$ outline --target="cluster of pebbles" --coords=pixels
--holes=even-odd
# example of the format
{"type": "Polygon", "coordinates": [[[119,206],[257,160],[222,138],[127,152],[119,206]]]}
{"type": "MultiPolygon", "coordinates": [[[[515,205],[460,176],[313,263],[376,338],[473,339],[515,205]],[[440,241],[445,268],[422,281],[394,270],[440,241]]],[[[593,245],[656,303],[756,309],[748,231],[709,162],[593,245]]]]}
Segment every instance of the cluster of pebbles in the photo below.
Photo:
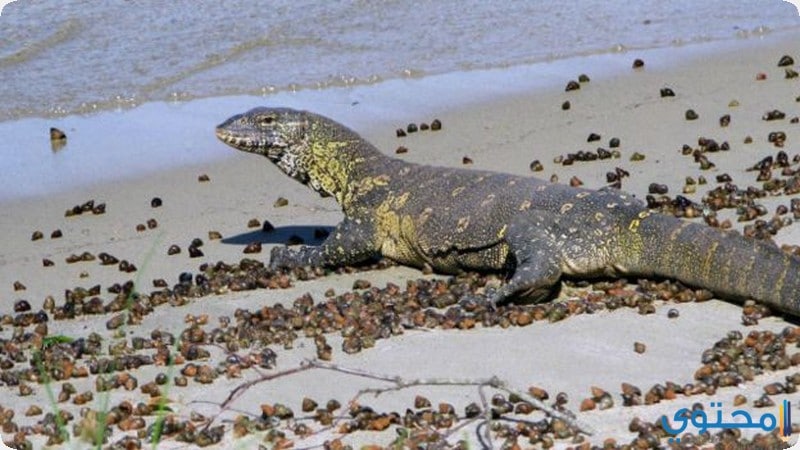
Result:
{"type": "MultiPolygon", "coordinates": [[[[331,271],[307,268],[273,272],[258,260],[245,258],[236,263],[203,263],[196,273],[182,272],[172,287],[163,279],[153,280],[154,290],[144,293],[130,281],[106,286],[76,287],[66,290],[60,302],[50,295],[38,311],[26,300],[15,301],[13,314],[0,315],[0,327],[14,327],[10,338],[0,338],[0,383],[20,396],[30,395],[38,384],[57,385],[56,407],[36,404],[21,412],[0,405],[0,429],[15,448],[32,448],[31,437],[44,436],[49,446],[67,441],[61,430],[89,442],[101,441],[111,449],[140,449],[156,437],[204,446],[219,443],[229,431],[239,438],[259,431],[273,447],[288,448],[293,441],[332,427],[340,434],[396,428],[398,445],[421,446],[453,441],[453,436],[465,423],[484,419],[492,437],[506,448],[533,445],[549,448],[559,442],[577,449],[612,448],[691,448],[713,444],[721,448],[774,447],[782,443],[775,432],[746,438],[736,429],[682,436],[680,442],[670,442],[660,422],[633,418],[628,430],[636,436],[628,443],[606,438],[602,446],[588,444],[586,437],[563,419],[546,416],[533,404],[513,394],[494,394],[486,404],[470,403],[460,411],[447,401],[436,404],[419,395],[405,411],[378,411],[356,401],[342,406],[338,401],[306,398],[298,405],[262,404],[259,410],[240,415],[229,424],[193,412],[187,417],[170,412],[166,389],[213,382],[220,377],[239,377],[244,370],[274,370],[277,366],[276,345],[290,350],[300,338],[313,340],[319,360],[332,361],[338,351],[353,354],[372,348],[379,339],[388,339],[414,329],[471,329],[477,327],[525,327],[537,322],[557,322],[573,316],[630,307],[642,315],[653,314],[664,304],[707,301],[713,296],[708,291],[689,288],[673,281],[625,280],[567,283],[572,294],[566,300],[535,305],[505,305],[494,309],[478,303],[458,303],[467,294],[480,293],[488,286],[500,282],[496,276],[471,274],[445,279],[420,279],[380,288],[358,279],[350,291],[338,294],[330,289],[322,299],[304,295],[287,305],[277,304],[252,310],[242,308],[213,322],[206,316],[188,317],[180,334],[157,330],[145,335],[121,333],[124,326],[137,324],[159,307],[184,305],[210,295],[222,295],[234,291],[287,288],[298,282],[329,276],[331,271]],[[106,329],[118,333],[112,342],[95,333],[74,339],[48,333],[53,321],[70,320],[85,315],[107,315],[106,329]],[[122,401],[101,412],[88,406],[94,395],[114,390],[141,391],[141,402],[122,401]],[[159,372],[152,380],[137,380],[135,369],[145,366],[175,366],[174,373],[159,372]],[[96,389],[79,393],[70,381],[91,377],[96,389]],[[40,418],[32,425],[18,425],[16,414],[40,418]],[[210,358],[212,348],[223,348],[227,357],[217,362],[210,358]],[[333,333],[343,338],[337,350],[327,342],[333,333]]],[[[693,380],[668,380],[645,389],[624,382],[617,390],[594,386],[572,407],[566,395],[530,386],[529,395],[565,413],[653,404],[682,397],[704,396],[754,379],[759,374],[797,367],[800,359],[800,328],[788,327],[779,333],[755,330],[745,334],[733,330],[701,354],[693,380]]],[[[800,156],[785,152],[786,132],[776,130],[766,138],[776,153],[751,165],[756,182],[741,189],[727,173],[712,178],[716,185],[697,203],[685,197],[709,182],[703,177],[687,178],[682,195],[670,196],[668,186],[653,183],[646,198],[648,208],[679,217],[704,219],[711,227],[732,228],[730,219],[718,219],[718,211],[730,210],[738,222],[746,222],[743,234],[766,240],[800,217],[800,198],[778,206],[772,215],[759,201],[800,192],[800,156]]],[[[796,392],[800,370],[764,387],[762,396],[752,399],[737,395],[736,406],[774,407],[773,396],[796,392]]],[[[680,151],[705,171],[714,167],[714,154],[730,150],[729,143],[702,136],[695,145],[685,145],[680,151]]],[[[621,158],[619,138],[610,138],[607,148],[558,156],[554,163],[567,166],[577,162],[621,158]]],[[[117,265],[126,274],[137,270],[133,264],[108,254],[83,253],[66,258],[68,263],[99,260],[102,265],[117,265]]],[[[753,326],[770,311],[750,301],[743,308],[742,323],[753,326]]],[[[66,216],[105,213],[105,204],[91,200],[67,210],[66,216]]],[[[441,121],[410,125],[396,132],[398,137],[421,130],[441,130],[441,121]]],[[[380,270],[392,265],[384,260],[363,267],[338,269],[335,273],[380,270]]],[[[629,173],[620,167],[606,176],[609,184],[616,188],[629,173]]],[[[202,256],[203,241],[195,238],[187,248],[191,257],[202,256]]],[[[763,114],[766,122],[785,120],[785,113],[775,110],[763,114]]],[[[590,79],[585,74],[568,84],[567,91],[577,90],[590,79]]],[[[338,438],[325,443],[325,449],[349,448],[338,438]]],[[[779,61],[789,77],[793,60],[787,56],[779,61]]],[[[141,231],[157,227],[155,220],[141,225],[141,231]]],[[[674,97],[672,89],[661,88],[661,97],[674,97]]],[[[530,170],[541,171],[544,165],[534,160],[530,170]]],[[[244,253],[259,253],[260,246],[248,246],[244,253]]],[[[666,317],[677,319],[680,311],[672,308],[666,317]]],[[[600,141],[600,135],[592,132],[586,142],[600,141]]],[[[634,152],[629,159],[638,162],[645,156],[634,152]]],[[[168,248],[168,255],[180,253],[178,245],[168,248]]],[[[722,116],[720,126],[727,127],[732,119],[722,116]]],[[[153,198],[151,207],[161,207],[161,199],[153,198]]],[[[644,345],[637,342],[636,352],[646,352],[644,345]]],[[[37,230],[31,239],[42,239],[44,234],[37,230]]],[[[273,228],[254,220],[253,227],[273,228]]],[[[632,67],[643,68],[644,62],[637,59],[632,67]]],[[[197,180],[205,183],[210,178],[203,173],[197,180]]],[[[466,449],[466,441],[450,445],[466,449]]],[[[222,238],[216,231],[208,240],[222,238]]],[[[784,250],[800,254],[795,246],[784,250]]],[[[704,408],[700,399],[693,408],[704,408]]]]}
{"type": "MultiPolygon", "coordinates": [[[[113,314],[106,324],[109,329],[136,323],[160,305],[178,306],[203,296],[240,290],[288,288],[293,282],[326,276],[326,271],[306,269],[273,272],[257,261],[246,259],[237,264],[203,264],[197,274],[182,274],[177,285],[143,294],[133,292],[133,283],[112,286],[113,298],[101,301],[99,288],[68,290],[62,303],[36,312],[22,307],[16,316],[3,315],[1,323],[16,326],[13,338],[0,341],[0,378],[6,386],[19,388],[19,395],[26,395],[30,383],[63,382],[58,401],[81,406],[91,399],[92,392],[77,393],[68,387],[70,379],[94,376],[96,393],[114,389],[137,390],[150,396],[150,401],[134,405],[126,402],[113,406],[106,417],[107,425],[129,433],[110,448],[136,448],[154,434],[154,419],[159,411],[162,387],[171,382],[177,388],[192,383],[210,384],[218,377],[237,377],[250,368],[274,369],[277,359],[270,346],[290,348],[299,337],[313,338],[320,360],[332,360],[334,353],[325,336],[334,333],[344,336],[340,351],[353,354],[374,346],[376,341],[421,328],[456,329],[527,326],[536,321],[556,322],[574,315],[630,307],[642,314],[654,314],[659,303],[702,301],[712,298],[709,292],[687,288],[675,282],[641,280],[634,288],[624,280],[573,284],[576,295],[569,300],[528,306],[510,305],[492,309],[480,304],[459,305],[458,301],[464,294],[479,292],[497,278],[472,274],[448,279],[408,281],[404,288],[391,284],[379,289],[365,280],[354,281],[353,290],[337,295],[329,290],[321,300],[304,294],[289,305],[276,304],[255,310],[237,309],[232,317],[219,317],[219,326],[211,328],[207,317],[189,317],[186,328],[177,335],[155,330],[148,336],[133,335],[108,347],[97,333],[64,343],[46,333],[49,320],[71,319],[84,314],[113,314]],[[131,371],[146,365],[164,365],[175,364],[179,374],[171,380],[162,372],[151,381],[138,381],[131,371]],[[230,356],[214,365],[208,360],[210,346],[223,347],[230,356]]],[[[377,412],[366,406],[351,407],[347,412],[338,412],[336,407],[317,408],[315,400],[305,399],[302,410],[306,415],[302,422],[286,405],[262,405],[261,415],[237,417],[232,429],[237,436],[267,430],[271,442],[306,436],[335,422],[339,433],[378,431],[394,425],[421,442],[446,438],[448,430],[485,414],[478,404],[469,404],[461,414],[445,403],[433,408],[421,401],[405,412],[377,412]]],[[[780,334],[752,332],[745,338],[733,332],[702,355],[702,363],[693,382],[657,384],[644,393],[637,387],[622,385],[623,406],[650,404],[684,395],[708,394],[721,387],[735,385],[765,371],[783,369],[800,364],[800,353],[788,355],[787,346],[797,346],[800,329],[788,328],[780,334]]],[[[11,412],[1,428],[23,446],[30,434],[46,434],[49,444],[58,444],[65,438],[58,433],[57,419],[69,426],[75,437],[97,435],[99,412],[83,406],[78,418],[62,409],[60,419],[48,412],[35,426],[17,427],[11,412]]],[[[510,443],[523,438],[527,443],[548,446],[558,439],[580,444],[586,438],[559,419],[543,418],[519,422],[492,421],[494,437],[510,443]]],[[[226,429],[204,417],[181,418],[168,414],[160,436],[205,446],[220,441],[226,429]]],[[[521,400],[499,394],[492,398],[492,417],[526,416],[537,409],[521,400]]],[[[591,401],[601,408],[614,407],[609,393],[595,387],[591,401]]],[[[661,439],[657,426],[641,423],[638,440],[661,439]]],[[[764,388],[771,395],[793,391],[800,372],[783,385],[764,388]]],[[[558,394],[552,405],[566,410],[567,396],[558,394]]],[[[386,267],[382,262],[371,266],[340,271],[374,270],[386,267]]],[[[550,397],[542,390],[531,389],[542,402],[550,397]]],[[[25,413],[40,416],[46,406],[25,413]]],[[[767,311],[748,305],[760,317],[767,311]]],[[[584,400],[581,410],[594,409],[584,400]]]]}

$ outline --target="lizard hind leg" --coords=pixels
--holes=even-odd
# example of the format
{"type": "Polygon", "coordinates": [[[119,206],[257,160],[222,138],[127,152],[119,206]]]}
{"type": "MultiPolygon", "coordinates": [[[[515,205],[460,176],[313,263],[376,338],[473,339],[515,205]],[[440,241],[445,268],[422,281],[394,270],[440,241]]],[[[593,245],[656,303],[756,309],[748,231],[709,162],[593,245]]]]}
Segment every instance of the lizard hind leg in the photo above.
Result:
{"type": "Polygon", "coordinates": [[[526,217],[522,224],[515,220],[509,227],[506,241],[509,246],[513,272],[507,282],[496,288],[488,288],[484,295],[484,300],[494,305],[508,301],[519,303],[534,303],[547,300],[558,286],[558,282],[562,274],[560,259],[560,252],[555,242],[544,230],[548,229],[546,218],[541,214],[526,217]]]}

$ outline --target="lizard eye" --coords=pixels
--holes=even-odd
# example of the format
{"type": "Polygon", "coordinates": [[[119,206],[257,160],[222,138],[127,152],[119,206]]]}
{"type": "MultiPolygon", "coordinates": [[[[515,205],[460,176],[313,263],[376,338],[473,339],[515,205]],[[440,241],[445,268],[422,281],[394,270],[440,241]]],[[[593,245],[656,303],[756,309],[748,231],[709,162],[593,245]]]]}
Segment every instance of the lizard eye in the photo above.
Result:
{"type": "Polygon", "coordinates": [[[258,125],[264,127],[272,125],[275,121],[275,117],[271,115],[266,115],[268,116],[260,116],[257,120],[258,125]]]}

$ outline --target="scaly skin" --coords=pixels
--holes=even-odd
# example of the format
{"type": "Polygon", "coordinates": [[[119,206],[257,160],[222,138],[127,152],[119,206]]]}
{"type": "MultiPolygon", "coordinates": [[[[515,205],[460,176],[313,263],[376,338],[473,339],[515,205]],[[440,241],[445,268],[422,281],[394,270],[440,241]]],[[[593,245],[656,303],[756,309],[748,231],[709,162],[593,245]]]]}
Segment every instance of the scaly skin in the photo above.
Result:
{"type": "Polygon", "coordinates": [[[216,128],[216,135],[224,142],[240,150],[266,156],[286,173],[323,195],[336,197],[346,217],[319,247],[302,246],[297,252],[281,246],[272,249],[270,267],[337,266],[356,264],[380,255],[413,267],[428,266],[441,273],[457,273],[468,270],[505,272],[511,276],[500,288],[486,291],[486,300],[495,303],[517,296],[540,301],[548,296],[562,275],[585,277],[629,275],[667,277],[710,290],[733,301],[751,298],[792,315],[800,315],[800,260],[767,243],[658,214],[651,214],[641,202],[624,193],[609,189],[587,190],[509,174],[418,165],[387,157],[353,131],[329,118],[308,112],[282,108],[257,108],[230,118],[216,128]]]}

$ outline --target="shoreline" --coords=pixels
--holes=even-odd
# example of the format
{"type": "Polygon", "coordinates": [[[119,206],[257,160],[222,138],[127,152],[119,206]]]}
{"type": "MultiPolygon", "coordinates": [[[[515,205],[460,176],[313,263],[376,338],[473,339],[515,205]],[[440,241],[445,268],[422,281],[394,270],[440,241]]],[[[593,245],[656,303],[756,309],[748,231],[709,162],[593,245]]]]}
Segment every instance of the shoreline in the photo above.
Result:
{"type": "MultiPolygon", "coordinates": [[[[666,184],[671,197],[680,194],[686,177],[706,176],[709,184],[686,196],[696,201],[717,184],[715,177],[726,173],[740,186],[759,185],[747,168],[780,150],[767,141],[769,132],[784,131],[790,161],[800,141],[800,125],[789,121],[800,114],[800,79],[785,79],[777,63],[784,53],[800,59],[800,46],[785,39],[766,39],[733,52],[710,55],[693,53],[675,64],[679,49],[643,57],[632,52],[610,59],[588,59],[568,76],[557,65],[545,67],[522,93],[513,81],[504,86],[493,84],[467,100],[456,75],[434,97],[414,80],[397,81],[382,94],[356,88],[324,93],[308,92],[286,97],[288,106],[313,107],[316,94],[328,98],[313,109],[350,125],[388,155],[401,145],[410,149],[398,158],[428,164],[496,170],[546,178],[557,175],[562,184],[577,176],[590,189],[607,186],[606,173],[620,167],[631,174],[622,180],[622,189],[644,198],[651,182],[666,184]],[[681,145],[696,146],[700,136],[730,142],[730,150],[708,154],[716,167],[703,172],[691,157],[681,154],[681,145]],[[555,164],[554,157],[606,147],[613,136],[621,140],[619,159],[555,164]],[[443,129],[395,137],[395,128],[439,118],[443,129]],[[584,72],[592,79],[577,91],[564,92],[564,85],[584,72]],[[786,112],[785,120],[764,122],[761,116],[774,108],[786,112]],[[533,174],[528,166],[536,158],[545,169],[533,174]],[[660,88],[673,88],[676,97],[660,98],[660,88]],[[688,122],[683,114],[693,108],[700,118],[688,122]],[[636,57],[644,58],[644,69],[630,68],[636,57]],[[721,127],[718,118],[730,113],[730,126],[721,127]],[[586,142],[590,132],[600,134],[600,141],[586,142]],[[564,112],[560,105],[569,99],[572,108],[564,112]],[[644,156],[642,161],[630,160],[636,152],[644,156]]],[[[103,128],[119,146],[172,142],[181,152],[222,152],[223,157],[145,175],[71,188],[42,196],[0,202],[11,214],[2,219],[3,245],[0,254],[0,292],[10,318],[16,301],[26,298],[37,312],[48,295],[63,305],[65,289],[100,285],[103,299],[109,285],[135,279],[141,293],[154,291],[153,280],[162,278],[173,287],[182,272],[197,274],[200,263],[237,262],[244,257],[267,260],[270,245],[283,243],[294,233],[312,242],[315,228],[333,226],[342,218],[338,206],[283,176],[262,157],[233,152],[214,140],[213,125],[254,105],[252,97],[158,106],[175,112],[176,117],[144,122],[147,110],[78,118],[65,153],[99,144],[91,138],[103,128]],[[67,264],[66,257],[106,252],[137,265],[136,273],[122,273],[116,265],[102,266],[98,260],[67,264]],[[90,200],[106,203],[106,213],[64,217],[65,210],[90,200]],[[264,233],[247,225],[251,219],[271,221],[278,232],[264,233]],[[190,259],[187,249],[194,238],[202,239],[202,257],[190,259]],[[263,242],[263,253],[243,255],[246,243],[263,242]],[[122,125],[134,127],[136,136],[116,134],[122,125]],[[288,206],[272,206],[279,197],[288,198],[288,206]],[[223,240],[209,239],[209,230],[221,233],[223,240]],[[172,244],[180,246],[180,254],[167,255],[172,244]],[[95,120],[100,124],[90,132],[84,124],[95,120]],[[155,218],[156,227],[135,230],[155,218]],[[41,231],[45,238],[31,241],[33,231],[41,231]],[[155,122],[161,131],[144,136],[155,122]],[[200,174],[208,174],[210,182],[197,181],[200,174]],[[61,230],[64,237],[50,238],[54,230],[61,230]],[[14,291],[15,280],[27,288],[14,291]],[[164,205],[150,206],[156,196],[164,205]],[[45,257],[55,264],[44,268],[45,257]]],[[[772,410],[754,407],[765,386],[797,372],[796,367],[759,374],[735,388],[716,388],[713,395],[682,396],[652,405],[622,407],[621,383],[632,383],[645,391],[664,382],[692,383],[703,352],[734,329],[746,336],[753,330],[768,330],[777,335],[793,323],[780,317],[762,318],[755,327],[743,327],[741,305],[717,300],[685,304],[656,300],[654,314],[642,315],[627,309],[572,316],[556,322],[541,321],[506,329],[479,326],[471,330],[410,329],[354,354],[344,353],[342,333],[326,333],[336,365],[411,378],[498,377],[523,390],[532,385],[569,396],[567,407],[597,431],[584,439],[599,446],[606,437],[625,445],[637,437],[627,429],[634,415],[651,422],[698,402],[718,401],[730,407],[738,393],[746,396],[742,409],[758,416],[772,410]],[[610,393],[616,405],[609,410],[578,411],[594,385],[610,393]],[[646,352],[634,352],[634,341],[646,344],[646,352]],[[669,309],[677,309],[679,318],[668,319],[669,309]]],[[[209,315],[203,329],[210,334],[222,315],[233,319],[239,310],[257,310],[280,303],[288,308],[306,292],[317,302],[325,301],[328,288],[340,295],[354,290],[355,280],[366,280],[379,289],[391,282],[404,290],[407,282],[428,277],[413,269],[393,267],[383,270],[334,275],[294,283],[292,289],[231,292],[192,299],[179,306],[163,305],[119,331],[105,329],[111,313],[48,321],[48,334],[83,338],[94,331],[103,337],[103,352],[112,344],[164,330],[176,336],[205,313],[209,315]]],[[[230,420],[243,411],[258,417],[263,404],[284,403],[299,412],[303,396],[322,402],[333,397],[344,404],[361,389],[387,385],[316,370],[255,387],[222,417],[230,420]]],[[[190,381],[188,387],[173,387],[168,396],[175,414],[186,419],[195,410],[210,418],[233,388],[259,374],[248,368],[237,378],[218,377],[209,385],[190,381]]],[[[461,416],[467,403],[481,401],[474,390],[420,388],[361,401],[380,411],[404,411],[418,394],[437,402],[452,402],[461,416]]],[[[351,444],[392,442],[394,431],[341,434],[309,421],[317,435],[292,438],[300,448],[336,438],[351,444]]],[[[35,424],[42,416],[25,417],[25,409],[34,403],[50,411],[43,386],[32,381],[33,394],[19,397],[17,387],[0,386],[13,400],[14,420],[22,426],[35,424]]],[[[315,355],[314,339],[300,336],[290,348],[271,344],[278,357],[276,370],[286,370],[315,355]]],[[[148,401],[139,388],[130,390],[112,389],[110,403],[148,401]]],[[[792,224],[780,229],[774,240],[780,244],[800,244],[800,225],[792,224]]],[[[222,345],[201,345],[212,353],[198,364],[228,367],[222,345]]],[[[146,366],[128,371],[144,385],[166,366],[146,366]]],[[[778,205],[788,205],[791,197],[783,195],[760,199],[772,217],[778,205]]],[[[81,392],[94,390],[96,377],[69,379],[81,392]]],[[[566,288],[561,300],[584,297],[589,289],[579,285],[566,288]]],[[[248,444],[232,439],[229,426],[219,447],[248,444]]],[[[774,395],[775,400],[800,401],[800,393],[774,395]]],[[[0,338],[11,339],[15,327],[3,325],[0,338]]],[[[159,448],[182,447],[172,435],[159,448]]],[[[731,210],[719,214],[741,229],[731,210]]],[[[58,404],[78,417],[80,405],[58,404]]],[[[97,171],[96,167],[82,167],[70,176],[97,171]]],[[[114,427],[110,444],[126,434],[114,427]]],[[[558,448],[577,445],[566,439],[555,441],[558,448]]],[[[531,74],[511,71],[505,75],[524,79],[531,74]]],[[[99,410],[101,394],[96,392],[91,407],[99,410]]],[[[472,443],[478,442],[474,430],[464,428],[472,443]]],[[[130,353],[153,355],[152,348],[130,353]]],[[[105,163],[127,165],[125,158],[105,163]]],[[[278,427],[291,435],[289,424],[278,427]]],[[[53,382],[57,393],[64,383],[53,382]]],[[[42,435],[29,438],[42,444],[42,435]]]]}
{"type": "Polygon", "coordinates": [[[376,141],[376,145],[388,152],[393,149],[379,145],[392,142],[378,133],[379,129],[421,120],[430,120],[438,114],[511,101],[524,101],[525,97],[562,91],[567,81],[587,72],[595,82],[629,74],[632,59],[641,58],[648,62],[643,72],[657,71],[666,77],[707,58],[749,51],[754,52],[800,38],[800,29],[759,36],[660,48],[591,55],[509,67],[446,73],[419,78],[393,79],[370,85],[280,92],[261,96],[238,96],[207,98],[175,103],[151,102],[129,109],[100,111],[95,113],[54,118],[29,118],[0,122],[0,134],[7,137],[0,145],[0,150],[8,175],[0,181],[0,203],[39,197],[92,184],[112,184],[121,179],[134,180],[195,165],[229,164],[233,161],[230,150],[219,144],[213,136],[213,127],[231,115],[258,105],[271,104],[312,110],[333,117],[376,141]],[[52,126],[65,130],[68,137],[66,147],[58,151],[52,151],[46,130],[52,126]]]}

